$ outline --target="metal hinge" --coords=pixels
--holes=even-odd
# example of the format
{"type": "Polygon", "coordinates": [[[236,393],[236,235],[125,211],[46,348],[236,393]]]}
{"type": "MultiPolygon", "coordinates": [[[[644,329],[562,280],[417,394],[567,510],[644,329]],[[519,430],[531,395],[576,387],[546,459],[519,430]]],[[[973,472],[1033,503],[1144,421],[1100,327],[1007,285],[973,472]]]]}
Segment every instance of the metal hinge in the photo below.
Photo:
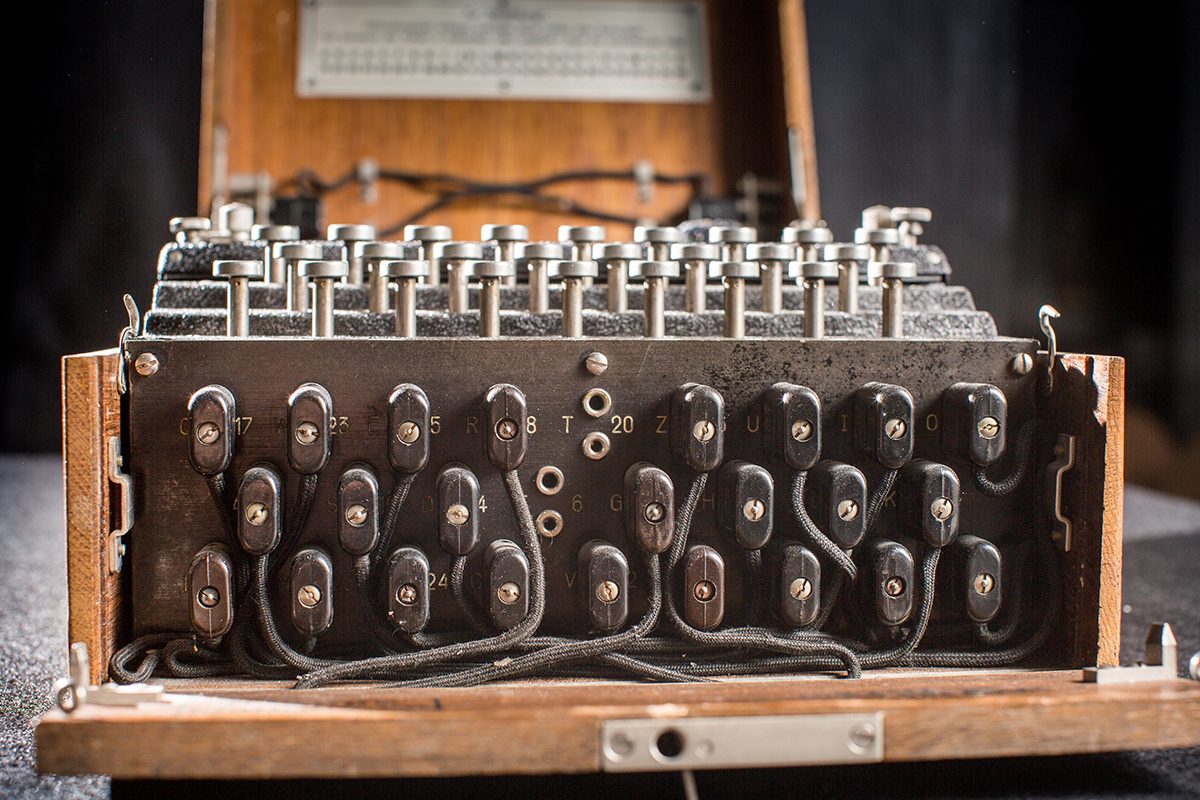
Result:
{"type": "Polygon", "coordinates": [[[134,524],[133,485],[131,476],[123,470],[123,462],[119,435],[108,438],[107,456],[108,462],[107,476],[109,481],[118,487],[117,492],[120,511],[118,527],[110,532],[107,538],[108,566],[111,573],[120,573],[126,549],[124,538],[134,524]]]}
{"type": "Polygon", "coordinates": [[[165,701],[164,687],[160,685],[138,684],[121,685],[109,683],[96,686],[90,685],[90,661],[86,644],[78,642],[72,644],[69,653],[69,676],[55,682],[52,692],[53,699],[57,707],[68,714],[87,704],[118,706],[131,706],[143,703],[165,701]]]}
{"type": "Polygon", "coordinates": [[[1058,434],[1054,450],[1055,460],[1046,468],[1047,486],[1047,493],[1052,516],[1052,540],[1063,552],[1071,551],[1073,528],[1072,522],[1066,515],[1063,502],[1064,478],[1067,472],[1074,468],[1076,461],[1076,437],[1068,434],[1058,434]]]}
{"type": "Polygon", "coordinates": [[[600,743],[601,767],[608,772],[669,771],[701,769],[789,766],[880,762],[883,758],[883,713],[741,717],[607,720],[602,724],[600,743]]]}
{"type": "Polygon", "coordinates": [[[1178,675],[1177,641],[1169,623],[1153,623],[1149,627],[1145,643],[1144,661],[1129,667],[1114,666],[1106,667],[1090,667],[1083,670],[1083,682],[1108,684],[1153,681],[1176,680],[1178,675]]]}

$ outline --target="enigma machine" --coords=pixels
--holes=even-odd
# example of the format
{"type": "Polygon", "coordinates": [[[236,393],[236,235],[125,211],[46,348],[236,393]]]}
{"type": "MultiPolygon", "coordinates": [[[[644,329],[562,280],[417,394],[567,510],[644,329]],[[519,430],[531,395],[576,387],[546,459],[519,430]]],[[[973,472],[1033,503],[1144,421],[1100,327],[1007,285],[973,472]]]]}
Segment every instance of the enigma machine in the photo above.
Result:
{"type": "MultiPolygon", "coordinates": [[[[245,97],[228,89],[251,73],[273,83],[252,104],[287,127],[329,117],[367,128],[390,114],[454,128],[461,108],[444,99],[362,100],[380,89],[321,48],[364,20],[366,4],[305,3],[297,21],[220,5],[209,30],[227,62],[207,81],[204,214],[171,219],[148,312],[132,304],[117,350],[63,361],[72,667],[38,733],[43,770],[127,776],[236,777],[631,771],[1043,754],[1194,744],[1200,739],[1200,686],[1178,678],[1170,627],[1151,630],[1143,666],[1116,667],[1120,618],[1123,361],[1058,351],[1050,305],[1039,311],[1044,340],[1007,337],[953,278],[950,257],[932,242],[954,211],[872,205],[854,230],[831,230],[817,214],[810,116],[796,111],[795,45],[804,39],[800,4],[786,1],[766,19],[784,63],[779,139],[763,143],[799,176],[791,192],[708,150],[691,163],[660,150],[627,171],[561,161],[548,179],[528,180],[528,164],[470,179],[471,152],[444,167],[383,169],[364,157],[343,181],[321,181],[311,140],[254,139],[245,97]],[[286,24],[296,73],[281,75],[246,43],[286,24]],[[575,182],[591,187],[570,197],[547,191],[575,182]],[[387,208],[417,212],[392,226],[387,208]],[[345,213],[371,224],[324,224],[345,213]]],[[[642,142],[644,111],[696,114],[732,99],[713,70],[677,87],[669,76],[694,70],[686,44],[666,69],[632,73],[630,96],[594,101],[627,136],[597,143],[642,142]]],[[[527,100],[476,101],[476,132],[499,141],[496,161],[548,83],[519,69],[509,90],[527,100]]],[[[645,48],[675,27],[720,29],[730,3],[610,3],[644,19],[645,48]]],[[[505,23],[603,25],[550,0],[543,20],[505,23]]],[[[589,105],[565,103],[563,139],[589,105]]],[[[594,92],[584,71],[559,91],[594,92]]],[[[546,159],[573,155],[549,143],[546,159]]]]}

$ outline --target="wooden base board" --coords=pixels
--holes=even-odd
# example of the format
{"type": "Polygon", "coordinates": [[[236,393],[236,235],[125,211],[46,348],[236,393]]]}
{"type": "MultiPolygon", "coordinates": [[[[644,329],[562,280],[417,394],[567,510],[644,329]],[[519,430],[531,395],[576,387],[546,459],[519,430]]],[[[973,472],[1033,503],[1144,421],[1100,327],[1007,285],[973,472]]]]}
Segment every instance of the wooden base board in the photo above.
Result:
{"type": "Polygon", "coordinates": [[[119,778],[225,778],[378,777],[580,773],[601,771],[601,725],[608,720],[868,713],[883,713],[883,760],[892,762],[1033,755],[1053,755],[1200,745],[1200,683],[1182,680],[1118,685],[1082,684],[1079,671],[990,673],[892,673],[856,681],[818,679],[741,680],[712,684],[664,685],[545,681],[461,689],[398,690],[353,686],[301,692],[261,683],[171,681],[170,702],[130,708],[87,706],[70,715],[55,711],[45,716],[37,728],[39,771],[63,774],[104,773],[119,778]]]}

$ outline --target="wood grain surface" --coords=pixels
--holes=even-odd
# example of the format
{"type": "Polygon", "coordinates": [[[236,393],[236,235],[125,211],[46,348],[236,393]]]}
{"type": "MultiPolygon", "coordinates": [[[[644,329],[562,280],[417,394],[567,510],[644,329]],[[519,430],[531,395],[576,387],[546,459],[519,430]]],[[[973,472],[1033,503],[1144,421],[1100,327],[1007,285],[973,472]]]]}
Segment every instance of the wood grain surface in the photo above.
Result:
{"type": "MultiPolygon", "coordinates": [[[[708,32],[713,91],[711,102],[694,104],[421,99],[301,98],[296,95],[297,0],[208,1],[206,20],[199,196],[199,211],[208,214],[217,130],[227,134],[228,170],[233,173],[268,172],[278,181],[307,168],[332,181],[365,157],[374,159],[383,167],[401,170],[454,173],[481,180],[516,181],[577,169],[628,170],[636,160],[649,159],[660,174],[702,172],[712,176],[711,193],[722,194],[745,172],[787,181],[787,160],[778,18],[772,4],[709,0],[708,32]]],[[[436,214],[430,222],[453,225],[459,237],[472,238],[483,223],[526,224],[533,238],[554,238],[558,224],[592,223],[554,210],[519,208],[497,198],[458,204],[436,214]]],[[[613,213],[660,221],[681,208],[689,194],[688,186],[658,186],[650,203],[639,203],[631,182],[601,181],[560,185],[554,192],[613,213]]],[[[326,197],[327,222],[365,222],[387,227],[434,198],[396,183],[384,183],[376,203],[364,204],[354,184],[326,197]]],[[[609,239],[629,238],[628,226],[609,225],[609,239]]]]}
{"type": "MultiPolygon", "coordinates": [[[[122,778],[236,778],[429,776],[595,772],[600,769],[600,728],[604,720],[884,712],[884,760],[903,761],[1100,752],[1125,749],[1200,745],[1200,684],[1186,681],[1117,685],[1082,684],[1077,672],[893,676],[856,681],[808,680],[746,681],[692,686],[564,683],[541,683],[447,690],[376,690],[360,687],[306,693],[321,705],[178,695],[169,703],[130,708],[86,707],[72,715],[50,712],[38,727],[39,770],[63,774],[99,772],[122,778]],[[338,696],[349,704],[330,706],[329,699],[338,696]]],[[[176,688],[199,691],[204,687],[194,684],[176,688]]]]}
{"type": "Polygon", "coordinates": [[[63,447],[69,617],[69,642],[86,642],[90,653],[91,678],[96,684],[107,677],[107,661],[123,628],[121,621],[122,602],[120,576],[110,571],[106,542],[117,506],[111,497],[114,487],[108,482],[108,439],[121,433],[119,401],[115,383],[117,355],[115,350],[67,356],[62,359],[63,447]]]}

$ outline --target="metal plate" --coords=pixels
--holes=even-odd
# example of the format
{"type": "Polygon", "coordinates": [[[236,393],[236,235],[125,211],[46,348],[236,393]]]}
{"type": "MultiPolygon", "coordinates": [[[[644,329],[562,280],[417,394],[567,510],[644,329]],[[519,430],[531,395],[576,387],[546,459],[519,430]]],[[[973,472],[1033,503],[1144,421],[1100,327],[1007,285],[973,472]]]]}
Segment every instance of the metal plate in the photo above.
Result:
{"type": "Polygon", "coordinates": [[[301,3],[297,90],[299,96],[368,97],[421,97],[643,102],[706,102],[710,92],[703,2],[635,2],[619,0],[416,0],[396,3],[365,0],[307,0],[301,3]]]}
{"type": "Polygon", "coordinates": [[[613,772],[671,771],[675,770],[819,765],[879,762],[883,760],[884,724],[882,713],[706,718],[611,720],[602,723],[600,746],[602,771],[613,772]]]}
{"type": "MultiPolygon", "coordinates": [[[[467,576],[473,592],[482,591],[485,545],[499,538],[516,539],[515,521],[499,472],[487,461],[480,434],[484,393],[496,382],[519,386],[528,397],[529,453],[519,472],[533,514],[554,510],[565,520],[558,535],[542,541],[547,567],[546,633],[586,633],[586,617],[578,611],[577,551],[590,539],[603,539],[622,549],[630,563],[630,619],[645,612],[644,562],[624,526],[620,503],[625,469],[642,459],[668,471],[681,497],[692,473],[671,456],[666,424],[670,393],[688,380],[704,383],[722,392],[726,407],[726,457],[766,465],[776,480],[777,541],[796,537],[786,509],[791,471],[765,458],[761,430],[760,397],[777,380],[809,385],[823,400],[823,456],[857,465],[874,487],[882,470],[854,445],[850,397],[868,379],[899,383],[913,393],[916,409],[916,454],[948,464],[964,477],[971,465],[944,452],[939,425],[942,392],[955,381],[989,382],[1003,389],[1009,400],[1011,431],[1033,416],[1036,375],[1014,376],[1007,368],[1014,354],[1037,349],[1032,340],[944,341],[917,340],[541,339],[138,339],[129,345],[132,358],[151,350],[162,365],[150,378],[131,373],[129,467],[137,485],[135,526],[129,535],[134,633],[188,629],[187,604],[180,583],[194,552],[220,536],[220,522],[204,482],[188,465],[186,411],[189,394],[210,383],[224,384],[236,397],[239,430],[231,481],[265,459],[283,472],[290,509],[298,482],[284,458],[286,398],[303,381],[319,381],[332,393],[337,432],[329,465],[320,478],[314,510],[298,546],[323,545],[334,560],[336,619],[319,643],[319,652],[348,654],[369,646],[352,580],[351,558],[336,543],[337,478],[349,465],[369,464],[387,493],[392,483],[386,455],[387,397],[398,382],[417,383],[428,395],[436,424],[429,466],[418,476],[401,517],[395,543],[421,547],[431,561],[431,630],[459,630],[466,624],[445,586],[451,560],[438,544],[434,507],[436,471],[451,461],[468,465],[479,477],[481,541],[468,561],[467,576]],[[590,418],[582,408],[583,395],[594,386],[608,390],[614,406],[603,418],[590,418]],[[535,487],[535,473],[548,464],[564,472],[562,489],[549,497],[535,487]],[[581,444],[588,433],[605,433],[612,451],[599,462],[585,457],[581,444]],[[608,356],[609,368],[595,377],[582,366],[585,356],[596,349],[608,356]]],[[[964,481],[961,528],[993,542],[1027,540],[1039,493],[1036,486],[1010,498],[985,497],[964,481]]],[[[690,541],[715,547],[727,564],[726,626],[748,622],[750,604],[744,602],[745,553],[716,526],[714,478],[696,517],[690,541]]],[[[888,503],[880,514],[881,531],[896,533],[897,509],[888,503]]],[[[278,586],[280,609],[289,602],[278,586]]]]}

